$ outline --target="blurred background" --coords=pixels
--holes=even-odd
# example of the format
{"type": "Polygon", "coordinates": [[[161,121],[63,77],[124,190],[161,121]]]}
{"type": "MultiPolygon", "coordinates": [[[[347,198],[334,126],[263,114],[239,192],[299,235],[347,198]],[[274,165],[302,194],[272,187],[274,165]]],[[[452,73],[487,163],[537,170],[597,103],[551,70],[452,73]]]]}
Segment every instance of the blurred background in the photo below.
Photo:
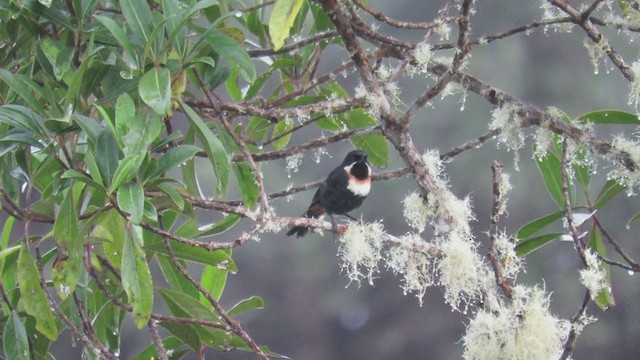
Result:
{"type": "MultiPolygon", "coordinates": [[[[337,256],[338,241],[330,234],[311,234],[301,239],[287,238],[282,231],[276,234],[262,234],[259,242],[249,242],[233,252],[239,271],[229,277],[222,301],[226,308],[251,295],[262,296],[267,308],[242,315],[240,320],[255,341],[294,359],[316,360],[337,359],[453,359],[461,357],[463,349],[461,338],[470,315],[454,312],[443,302],[442,289],[435,287],[428,291],[421,307],[413,294],[404,295],[398,278],[382,268],[374,285],[351,283],[341,272],[341,261],[337,256]]],[[[627,103],[629,85],[607,60],[596,75],[583,41],[586,36],[578,29],[563,34],[539,29],[527,35],[521,34],[474,49],[465,71],[492,85],[539,107],[556,106],[572,117],[594,110],[607,108],[635,112],[627,103]]],[[[498,158],[507,164],[505,171],[511,173],[513,189],[509,196],[508,215],[500,224],[510,234],[526,223],[558,209],[547,193],[531,155],[531,139],[520,152],[520,171],[515,171],[513,164],[514,154],[492,142],[456,157],[446,168],[453,192],[460,197],[471,194],[477,219],[473,226],[482,254],[487,252],[491,197],[491,163],[498,158]]],[[[612,275],[616,306],[604,313],[591,304],[587,311],[599,320],[586,327],[576,344],[574,359],[640,359],[640,275],[630,276],[626,271],[614,269],[612,275]]],[[[492,107],[473,94],[456,93],[424,109],[412,123],[412,134],[419,149],[446,151],[487,131],[492,107]]],[[[579,259],[571,243],[555,241],[526,257],[526,273],[519,274],[518,283],[543,285],[552,295],[551,309],[558,317],[569,319],[578,311],[585,290],[578,280],[579,259]]],[[[399,235],[411,230],[402,217],[402,199],[416,188],[410,177],[374,183],[370,197],[352,215],[368,221],[382,221],[388,233],[399,235]]],[[[262,163],[267,189],[273,191],[323,178],[353,148],[349,142],[329,145],[323,155],[307,152],[297,172],[287,172],[285,159],[262,163]]],[[[542,18],[541,1],[512,1],[487,0],[476,2],[476,14],[471,18],[472,38],[504,31],[542,18]]],[[[605,225],[635,259],[640,258],[639,223],[626,231],[624,224],[640,208],[638,198],[621,195],[598,213],[605,225]]],[[[369,5],[398,20],[429,21],[444,1],[403,0],[393,1],[371,0],[369,5]]],[[[304,212],[315,190],[295,194],[292,199],[279,199],[273,204],[280,214],[294,216],[304,212]]],[[[150,343],[147,332],[133,330],[123,335],[121,357],[128,360],[150,343]]],[[[611,43],[630,64],[639,52],[636,43],[614,32],[605,32],[611,43]]],[[[403,99],[407,105],[431,83],[417,78],[399,81],[403,99]]],[[[327,51],[317,73],[322,74],[348,58],[343,49],[333,45],[327,51]]],[[[294,136],[291,146],[323,135],[318,128],[308,127],[294,136]]],[[[255,355],[239,352],[224,354],[210,351],[207,358],[226,359],[253,359],[255,355]]],[[[382,28],[386,33],[411,41],[418,41],[423,33],[382,28]]],[[[358,84],[354,73],[337,81],[350,92],[358,84]]],[[[602,163],[592,189],[598,189],[606,180],[607,166],[602,163]]],[[[234,239],[250,222],[226,232],[225,241],[234,239]]],[[[403,167],[391,148],[389,169],[403,167]]],[[[199,212],[203,224],[220,215],[213,212],[199,212]]],[[[636,132],[632,127],[601,131],[604,138],[612,131],[636,132]]],[[[69,348],[59,341],[55,354],[64,354],[69,348]]],[[[206,191],[207,174],[202,172],[201,184],[206,191]]],[[[126,328],[134,328],[127,316],[126,328]]],[[[158,298],[158,311],[163,306],[158,298]]]]}

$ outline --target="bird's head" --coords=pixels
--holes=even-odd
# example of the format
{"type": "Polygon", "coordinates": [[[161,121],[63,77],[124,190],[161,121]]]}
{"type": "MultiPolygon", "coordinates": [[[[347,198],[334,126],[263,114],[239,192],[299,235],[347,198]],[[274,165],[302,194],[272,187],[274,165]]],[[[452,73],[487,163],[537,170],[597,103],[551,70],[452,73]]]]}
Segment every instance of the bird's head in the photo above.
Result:
{"type": "Polygon", "coordinates": [[[343,166],[348,166],[356,164],[356,163],[361,164],[366,164],[368,159],[368,155],[365,151],[361,150],[353,150],[347,154],[343,162],[343,166]]]}

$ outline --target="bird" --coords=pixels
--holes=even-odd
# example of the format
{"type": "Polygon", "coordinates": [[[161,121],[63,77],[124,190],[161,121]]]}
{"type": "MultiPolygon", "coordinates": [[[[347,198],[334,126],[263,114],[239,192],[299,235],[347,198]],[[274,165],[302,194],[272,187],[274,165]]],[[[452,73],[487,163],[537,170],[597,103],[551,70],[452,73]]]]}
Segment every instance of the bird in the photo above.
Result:
{"type": "MultiPolygon", "coordinates": [[[[355,219],[347,213],[360,206],[369,193],[371,188],[371,168],[368,161],[368,154],[362,150],[353,150],[346,155],[342,163],[337,167],[331,171],[315,193],[307,210],[303,215],[305,218],[317,218],[326,213],[330,216],[335,230],[335,221],[332,214],[344,215],[355,221],[355,219]]],[[[287,236],[295,235],[299,238],[307,234],[309,228],[305,226],[295,226],[288,229],[287,236]]]]}

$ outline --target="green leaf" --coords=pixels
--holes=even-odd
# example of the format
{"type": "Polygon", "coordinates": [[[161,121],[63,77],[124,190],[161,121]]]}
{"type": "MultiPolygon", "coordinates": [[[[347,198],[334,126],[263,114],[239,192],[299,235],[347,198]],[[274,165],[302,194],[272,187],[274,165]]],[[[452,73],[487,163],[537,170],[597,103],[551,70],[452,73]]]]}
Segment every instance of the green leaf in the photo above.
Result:
{"type": "Polygon", "coordinates": [[[103,239],[103,245],[105,254],[110,263],[119,268],[119,267],[122,262],[122,252],[126,235],[125,228],[125,224],[124,220],[115,209],[110,209],[100,218],[96,225],[92,234],[92,237],[98,239],[103,239]]]}
{"type": "Polygon", "coordinates": [[[626,187],[621,185],[615,180],[608,180],[601,190],[596,200],[594,205],[594,209],[599,209],[607,203],[620,192],[626,189],[626,187]]]}
{"type": "Polygon", "coordinates": [[[253,208],[258,200],[259,194],[259,189],[257,181],[253,172],[249,164],[245,162],[233,163],[233,168],[243,201],[244,205],[249,208],[253,208]]]}
{"type": "Polygon", "coordinates": [[[259,309],[263,309],[265,305],[264,301],[261,297],[257,296],[252,296],[252,297],[242,300],[231,308],[228,312],[228,316],[235,316],[250,310],[259,309]]]}
{"type": "Polygon", "coordinates": [[[168,196],[181,212],[184,208],[185,202],[181,195],[172,185],[165,183],[161,183],[156,185],[157,188],[168,196]]]}
{"type": "Polygon", "coordinates": [[[41,286],[39,273],[35,261],[30,252],[26,244],[23,244],[18,257],[17,267],[18,273],[18,281],[21,294],[23,295],[19,300],[27,313],[36,319],[36,330],[54,342],[58,336],[55,319],[51,311],[45,291],[41,286]]]}
{"type": "MultiPolygon", "coordinates": [[[[610,265],[601,261],[600,270],[606,272],[606,278],[607,286],[596,295],[594,300],[596,304],[602,311],[606,311],[610,306],[615,306],[615,301],[611,289],[611,270],[610,265]]],[[[588,242],[588,247],[604,257],[607,257],[607,253],[600,229],[594,224],[588,242]]]]}
{"type": "Polygon", "coordinates": [[[217,177],[216,178],[215,194],[219,197],[223,196],[226,191],[229,176],[230,164],[230,160],[221,142],[202,120],[198,114],[190,107],[186,104],[180,101],[182,107],[193,126],[195,132],[203,146],[212,164],[217,177]]]}
{"type": "MultiPolygon", "coordinates": [[[[181,168],[182,178],[185,185],[188,193],[193,196],[199,197],[203,197],[198,180],[195,163],[196,163],[197,158],[193,158],[186,161],[184,165],[181,168]]],[[[185,144],[193,144],[195,139],[193,127],[192,126],[185,136],[184,141],[185,144]]]]}
{"type": "Polygon", "coordinates": [[[127,133],[128,124],[134,120],[136,111],[135,104],[133,100],[127,93],[122,93],[118,98],[116,103],[115,116],[115,125],[116,133],[120,138],[124,137],[127,133]]]}
{"type": "Polygon", "coordinates": [[[65,171],[61,176],[62,179],[74,179],[84,183],[93,187],[96,189],[104,192],[106,189],[99,183],[95,181],[89,177],[85,174],[77,170],[71,169],[65,171]]]}
{"type": "Polygon", "coordinates": [[[0,124],[5,124],[14,128],[24,130],[27,132],[31,132],[43,139],[47,139],[48,137],[46,130],[42,125],[40,116],[30,109],[20,105],[2,105],[0,108],[0,124]]]}
{"type": "Polygon", "coordinates": [[[636,212],[628,221],[626,225],[626,229],[629,230],[631,228],[631,224],[637,220],[639,217],[640,219],[640,212],[636,212]]]}
{"type": "MultiPolygon", "coordinates": [[[[100,172],[100,169],[94,156],[92,151],[88,151],[85,156],[85,162],[86,168],[90,175],[92,179],[96,181],[97,183],[102,185],[105,184],[100,172]]],[[[117,158],[116,161],[117,163],[117,158]]]]}
{"type": "Polygon", "coordinates": [[[113,179],[110,187],[108,192],[111,193],[117,190],[122,184],[127,182],[133,178],[138,174],[138,170],[144,158],[144,155],[134,154],[130,154],[125,157],[118,165],[117,169],[113,175],[113,179]]]}
{"type": "MultiPolygon", "coordinates": [[[[70,80],[68,88],[65,99],[65,103],[67,106],[74,105],[76,102],[81,89],[84,84],[89,81],[84,77],[86,72],[91,66],[97,53],[102,48],[96,48],[89,53],[85,53],[80,65],[73,73],[70,77],[70,80]]],[[[70,60],[72,60],[72,55],[70,55],[70,60]]],[[[95,74],[91,74],[91,76],[95,76],[95,74]]],[[[69,52],[72,54],[74,52],[69,52]]]]}
{"type": "Polygon", "coordinates": [[[126,22],[134,35],[136,37],[141,41],[138,45],[143,45],[149,42],[149,41],[153,27],[153,20],[151,11],[147,2],[146,1],[128,0],[120,0],[119,3],[126,22]]]}
{"type": "Polygon", "coordinates": [[[201,36],[205,36],[207,43],[230,64],[232,68],[235,68],[244,79],[249,82],[253,81],[256,75],[254,65],[252,61],[244,47],[221,31],[201,31],[201,36]]]}
{"type": "MultiPolygon", "coordinates": [[[[220,322],[219,317],[214,314],[210,308],[204,305],[197,300],[190,297],[182,293],[167,289],[160,289],[159,292],[165,302],[170,310],[175,316],[182,317],[188,317],[207,320],[211,321],[220,322]]],[[[196,331],[201,342],[210,347],[217,349],[222,349],[230,344],[232,338],[228,332],[213,328],[194,325],[193,328],[196,331]]]]}
{"type": "MultiPolygon", "coordinates": [[[[164,276],[167,281],[175,291],[179,291],[188,295],[193,298],[197,298],[199,293],[195,286],[185,278],[183,274],[179,271],[173,263],[168,255],[156,254],[156,259],[164,276]]],[[[184,260],[180,262],[185,266],[184,260]]]]}
{"type": "Polygon", "coordinates": [[[3,334],[4,355],[7,359],[22,360],[31,360],[29,346],[29,341],[25,327],[16,311],[11,311],[6,321],[3,334]]]}
{"type": "Polygon", "coordinates": [[[386,168],[388,163],[388,144],[385,137],[380,134],[369,134],[365,135],[355,136],[350,139],[354,146],[367,152],[369,156],[368,157],[372,164],[380,168],[386,168]]]}
{"type": "Polygon", "coordinates": [[[33,95],[30,88],[38,88],[38,86],[29,79],[19,74],[15,74],[4,68],[0,68],[0,80],[4,81],[17,95],[21,97],[24,102],[31,108],[31,110],[41,114],[45,113],[44,109],[41,104],[42,102],[33,95]]]}
{"type": "Polygon", "coordinates": [[[118,204],[122,210],[126,212],[130,215],[129,220],[135,224],[139,224],[142,220],[144,209],[144,190],[141,184],[137,182],[130,182],[118,188],[117,197],[118,204]]]}
{"type": "Polygon", "coordinates": [[[128,224],[126,234],[123,250],[121,267],[122,275],[122,285],[127,295],[129,304],[133,306],[132,318],[139,329],[145,326],[149,320],[152,311],[153,303],[153,285],[149,267],[142,249],[142,231],[139,226],[128,224]]]}
{"type": "Polygon", "coordinates": [[[163,116],[167,115],[171,109],[171,74],[169,69],[165,68],[153,68],[141,77],[138,88],[141,99],[157,113],[158,115],[163,116]]]}
{"type": "MultiPolygon", "coordinates": [[[[273,139],[293,129],[294,124],[291,119],[286,118],[278,122],[274,128],[273,133],[273,139]]],[[[292,137],[292,133],[289,133],[277,139],[272,142],[272,148],[277,151],[284,149],[287,145],[292,137]]]]}
{"type": "Polygon", "coordinates": [[[86,116],[76,113],[72,113],[72,119],[75,124],[78,125],[87,136],[88,140],[92,143],[94,143],[97,141],[97,137],[99,133],[102,129],[102,127],[96,120],[86,116]]]}
{"type": "Polygon", "coordinates": [[[158,289],[159,293],[167,304],[171,312],[176,316],[184,316],[185,314],[191,317],[201,319],[212,321],[218,321],[219,317],[214,314],[210,309],[199,302],[199,301],[180,292],[167,289],[158,289]]]}
{"type": "MultiPolygon", "coordinates": [[[[233,273],[237,271],[236,264],[228,253],[228,252],[222,250],[210,251],[204,248],[191,246],[174,240],[170,240],[171,247],[173,251],[178,259],[200,263],[200,264],[211,265],[217,267],[224,268],[233,273]]],[[[145,250],[168,255],[169,255],[162,241],[157,243],[152,243],[145,246],[145,250]]]]}
{"type": "Polygon", "coordinates": [[[115,138],[110,129],[104,128],[98,135],[96,145],[94,150],[95,154],[100,155],[95,157],[100,175],[104,181],[105,186],[109,186],[111,184],[113,176],[118,166],[118,146],[115,138]]]}
{"type": "Polygon", "coordinates": [[[611,125],[615,124],[632,125],[636,125],[640,124],[640,120],[636,114],[634,114],[616,110],[600,110],[596,111],[590,112],[581,115],[577,118],[579,121],[586,122],[590,122],[598,124],[602,124],[611,125]]]}
{"type": "MultiPolygon", "coordinates": [[[[222,269],[215,266],[207,265],[203,269],[200,281],[201,286],[209,292],[213,298],[219,301],[222,294],[224,290],[226,284],[228,273],[227,269],[222,269]]],[[[200,302],[206,306],[210,306],[209,301],[203,296],[205,295],[200,294],[200,302]]]]}
{"type": "Polygon", "coordinates": [[[534,220],[526,224],[520,228],[516,234],[516,238],[520,241],[524,240],[532,235],[537,232],[561,218],[565,215],[565,211],[557,211],[544,216],[534,220]]]}
{"type": "Polygon", "coordinates": [[[240,215],[236,214],[229,214],[219,221],[215,223],[206,225],[198,228],[198,237],[206,237],[222,233],[226,231],[232,227],[241,219],[240,215]]]}
{"type": "Polygon", "coordinates": [[[515,248],[516,254],[521,257],[525,256],[541,247],[542,246],[564,235],[564,233],[551,233],[527,239],[518,243],[518,244],[515,248]]]}
{"type": "Polygon", "coordinates": [[[54,224],[53,233],[58,245],[59,256],[52,269],[52,277],[56,292],[61,299],[65,299],[68,295],[74,291],[81,274],[82,267],[83,247],[82,239],[79,235],[79,221],[75,201],[73,195],[73,187],[70,187],[67,192],[62,202],[54,224]]]}
{"type": "Polygon", "coordinates": [[[290,30],[294,23],[295,19],[303,4],[303,0],[277,0],[270,17],[269,24],[269,34],[275,51],[281,49],[289,35],[290,30]]]}
{"type": "Polygon", "coordinates": [[[240,102],[242,98],[242,91],[238,84],[238,72],[234,69],[232,69],[225,83],[225,86],[230,97],[236,102],[240,102]]]}
{"type": "Polygon", "coordinates": [[[122,58],[125,63],[129,68],[131,70],[138,69],[139,65],[137,56],[131,43],[122,27],[116,21],[109,17],[97,15],[93,15],[113,36],[117,43],[121,46],[124,51],[122,58]]]}
{"type": "Polygon", "coordinates": [[[273,72],[273,69],[270,69],[265,72],[256,78],[251,84],[244,95],[243,100],[245,101],[249,100],[253,98],[257,95],[267,82],[267,81],[271,76],[273,72]]]}
{"type": "MultiPolygon", "coordinates": [[[[194,349],[191,349],[184,344],[182,340],[175,336],[169,336],[162,340],[163,345],[169,356],[169,360],[178,360],[183,358],[190,352],[194,351],[194,349]]],[[[151,344],[136,356],[133,360],[146,360],[155,359],[159,358],[157,353],[157,349],[155,345],[151,344]]]]}
{"type": "Polygon", "coordinates": [[[201,150],[199,147],[192,145],[181,145],[176,147],[172,148],[168,151],[159,159],[157,168],[151,176],[152,177],[159,176],[163,174],[173,167],[180,165],[191,159],[201,150]]]}
{"type": "Polygon", "coordinates": [[[118,306],[109,301],[105,301],[103,304],[101,301],[101,307],[98,311],[93,320],[92,325],[98,339],[106,345],[112,350],[116,350],[120,348],[121,331],[120,330],[124,317],[125,312],[118,306]]]}
{"type": "Polygon", "coordinates": [[[537,165],[548,191],[552,198],[558,205],[560,208],[564,208],[564,200],[561,173],[561,161],[555,153],[551,152],[547,152],[547,155],[541,159],[535,159],[537,165]]]}

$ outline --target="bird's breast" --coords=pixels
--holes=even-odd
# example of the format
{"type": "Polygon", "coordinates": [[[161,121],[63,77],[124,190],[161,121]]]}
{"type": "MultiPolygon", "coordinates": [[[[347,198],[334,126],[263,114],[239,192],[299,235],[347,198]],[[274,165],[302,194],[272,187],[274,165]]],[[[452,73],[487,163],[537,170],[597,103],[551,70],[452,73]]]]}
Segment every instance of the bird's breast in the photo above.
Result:
{"type": "Polygon", "coordinates": [[[369,194],[371,187],[371,178],[359,179],[354,176],[349,174],[347,189],[355,195],[361,197],[365,197],[369,194]]]}

